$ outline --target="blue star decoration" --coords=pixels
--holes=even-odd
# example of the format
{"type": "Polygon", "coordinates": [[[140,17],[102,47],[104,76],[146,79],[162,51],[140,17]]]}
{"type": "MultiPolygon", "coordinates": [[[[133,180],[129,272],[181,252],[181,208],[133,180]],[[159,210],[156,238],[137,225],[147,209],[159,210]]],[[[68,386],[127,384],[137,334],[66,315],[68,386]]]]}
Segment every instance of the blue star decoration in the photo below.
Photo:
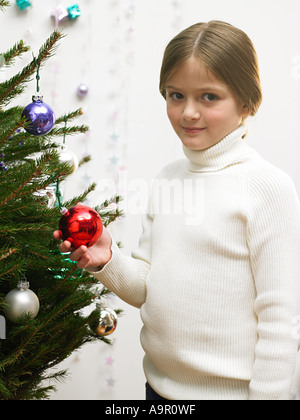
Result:
{"type": "Polygon", "coordinates": [[[117,142],[119,138],[119,137],[120,136],[115,133],[113,133],[110,137],[112,141],[117,142]]]}
{"type": "Polygon", "coordinates": [[[111,165],[117,165],[119,159],[115,156],[114,156],[110,158],[110,161],[111,165]]]}
{"type": "Polygon", "coordinates": [[[87,174],[83,176],[82,179],[85,184],[89,184],[91,182],[92,178],[92,177],[87,174]]]}
{"type": "Polygon", "coordinates": [[[18,7],[22,10],[24,10],[30,6],[31,6],[31,2],[28,0],[16,0],[16,3],[18,7]]]}
{"type": "Polygon", "coordinates": [[[76,19],[81,16],[81,12],[78,4],[74,4],[74,5],[67,8],[67,10],[69,14],[69,18],[72,20],[76,19]]]}
{"type": "Polygon", "coordinates": [[[107,381],[107,385],[110,387],[114,387],[116,381],[114,379],[110,378],[105,381],[107,381]]]}

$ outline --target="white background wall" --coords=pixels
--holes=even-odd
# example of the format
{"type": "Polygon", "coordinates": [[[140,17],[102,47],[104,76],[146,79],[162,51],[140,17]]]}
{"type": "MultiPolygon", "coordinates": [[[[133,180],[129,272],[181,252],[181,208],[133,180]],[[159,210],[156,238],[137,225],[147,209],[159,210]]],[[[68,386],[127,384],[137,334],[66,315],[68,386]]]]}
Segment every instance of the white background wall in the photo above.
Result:
{"type": "MultiPolygon", "coordinates": [[[[264,96],[264,102],[257,117],[250,120],[247,141],[267,159],[287,172],[293,179],[300,195],[300,175],[299,171],[300,145],[299,119],[300,113],[300,6],[299,0],[253,0],[247,3],[236,0],[151,0],[78,0],[83,15],[76,21],[64,23],[61,27],[66,35],[55,57],[48,61],[41,73],[41,89],[45,100],[58,116],[82,106],[85,114],[77,121],[91,126],[89,134],[76,136],[68,140],[69,147],[80,158],[88,153],[92,155],[93,161],[76,172],[64,186],[65,199],[79,193],[92,181],[98,182],[98,189],[90,198],[89,205],[95,205],[115,192],[105,187],[111,181],[117,185],[121,179],[121,192],[127,200],[123,206],[128,210],[126,218],[114,225],[113,232],[116,239],[122,241],[127,255],[137,246],[141,231],[140,218],[145,204],[143,182],[147,184],[165,164],[182,156],[180,142],[173,133],[165,112],[165,104],[158,91],[159,72],[164,49],[169,40],[182,29],[199,21],[224,20],[244,30],[254,42],[259,56],[264,96]],[[83,80],[89,85],[89,95],[83,99],[77,98],[76,89],[83,80]],[[114,133],[118,136],[116,142],[111,137],[114,133]]],[[[125,312],[114,335],[114,347],[109,347],[101,343],[87,346],[72,356],[61,367],[69,367],[70,376],[67,382],[58,386],[58,391],[51,399],[144,399],[144,377],[142,369],[143,353],[139,343],[140,319],[138,310],[130,307],[117,299],[112,299],[111,307],[123,308],[125,312]]],[[[22,13],[14,4],[4,14],[0,14],[0,53],[22,37],[35,54],[54,28],[54,22],[50,17],[51,12],[59,3],[67,6],[73,3],[68,0],[32,0],[33,6],[22,13]]],[[[12,69],[0,71],[0,81],[31,60],[31,51],[12,69]]],[[[35,90],[34,80],[24,95],[17,103],[24,106],[31,102],[31,96],[35,90]]]]}

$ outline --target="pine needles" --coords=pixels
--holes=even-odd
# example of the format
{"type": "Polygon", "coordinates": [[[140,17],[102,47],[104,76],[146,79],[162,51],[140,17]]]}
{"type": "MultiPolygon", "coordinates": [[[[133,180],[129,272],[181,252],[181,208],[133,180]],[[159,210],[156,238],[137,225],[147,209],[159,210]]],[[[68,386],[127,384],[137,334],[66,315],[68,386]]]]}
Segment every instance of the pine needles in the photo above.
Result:
{"type": "MultiPolygon", "coordinates": [[[[86,132],[89,128],[84,125],[66,126],[66,122],[71,122],[82,115],[81,109],[70,112],[58,118],[52,131],[42,138],[29,135],[23,128],[25,123],[20,117],[22,110],[19,106],[8,108],[9,103],[23,91],[35,72],[37,65],[43,65],[55,53],[58,43],[65,35],[55,30],[41,48],[37,57],[10,79],[0,84],[0,314],[4,312],[6,294],[15,288],[20,278],[26,276],[32,290],[38,295],[40,302],[40,311],[35,320],[25,315],[16,325],[7,320],[7,340],[0,340],[0,400],[30,400],[47,398],[54,387],[44,381],[62,380],[68,374],[64,371],[49,373],[49,369],[54,367],[87,342],[100,340],[110,343],[105,337],[98,337],[89,327],[89,317],[83,314],[82,309],[91,304],[99,293],[95,278],[84,271],[78,270],[75,264],[58,251],[57,244],[52,238],[52,232],[56,229],[61,215],[58,207],[50,208],[37,195],[53,184],[54,178],[63,181],[72,171],[69,165],[60,163],[58,145],[54,140],[58,138],[86,132]]],[[[96,209],[101,216],[105,226],[123,215],[117,208],[121,197],[117,196],[107,200],[96,209]]],[[[13,66],[16,58],[21,56],[30,49],[20,40],[3,55],[6,66],[13,66]]],[[[89,193],[95,189],[95,184],[91,184],[83,193],[64,204],[68,208],[85,200],[89,193]]],[[[7,1],[0,0],[0,10],[9,5],[7,1]]],[[[103,288],[100,294],[108,294],[107,290],[103,288]]],[[[81,165],[88,161],[89,157],[82,160],[81,165]]]]}
{"type": "MultiPolygon", "coordinates": [[[[56,50],[58,41],[62,39],[64,36],[60,31],[56,30],[51,35],[44,45],[40,48],[38,58],[34,57],[32,61],[18,73],[10,79],[0,84],[0,105],[6,105],[10,103],[12,99],[21,94],[26,86],[31,80],[32,75],[35,73],[37,66],[42,66],[50,57],[54,55],[56,50]]],[[[5,57],[10,57],[10,63],[13,57],[19,56],[29,49],[25,47],[22,41],[21,41],[12,48],[9,52],[1,54],[5,57]]]]}

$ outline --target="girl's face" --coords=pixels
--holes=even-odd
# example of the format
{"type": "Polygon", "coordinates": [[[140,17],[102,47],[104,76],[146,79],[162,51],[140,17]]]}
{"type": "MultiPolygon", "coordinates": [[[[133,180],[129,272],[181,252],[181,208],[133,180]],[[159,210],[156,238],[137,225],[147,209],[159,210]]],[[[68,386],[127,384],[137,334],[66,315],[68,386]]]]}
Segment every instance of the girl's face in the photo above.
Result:
{"type": "Polygon", "coordinates": [[[229,87],[225,83],[220,80],[197,59],[192,57],[184,65],[168,82],[166,87],[167,101],[167,111],[169,119],[176,133],[187,148],[197,151],[208,149],[217,143],[240,126],[242,121],[242,117],[246,117],[250,114],[248,108],[234,95],[229,87]]]}

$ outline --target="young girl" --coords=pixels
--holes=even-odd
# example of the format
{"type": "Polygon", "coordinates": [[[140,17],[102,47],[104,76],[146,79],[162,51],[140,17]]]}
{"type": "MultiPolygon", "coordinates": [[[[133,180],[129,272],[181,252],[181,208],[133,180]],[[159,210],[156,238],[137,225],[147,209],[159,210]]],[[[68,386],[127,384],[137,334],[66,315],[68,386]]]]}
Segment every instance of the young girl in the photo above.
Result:
{"type": "MultiPolygon", "coordinates": [[[[78,262],[78,267],[87,269],[102,283],[126,302],[140,309],[144,325],[141,334],[141,342],[145,351],[144,368],[147,381],[147,398],[178,400],[288,400],[293,377],[298,343],[292,333],[293,323],[299,313],[300,257],[300,208],[294,185],[287,175],[264,160],[244,141],[247,131],[244,123],[247,117],[255,115],[261,103],[262,98],[257,57],[251,41],[245,33],[227,23],[214,21],[207,23],[199,23],[185,30],[172,40],[166,49],[161,71],[160,92],[166,100],[168,117],[183,146],[185,158],[167,166],[161,173],[151,192],[148,211],[143,221],[143,232],[138,249],[129,257],[123,255],[106,229],[98,244],[88,249],[83,246],[73,251],[68,241],[59,245],[62,252],[72,251],[71,259],[78,262]],[[166,194],[168,182],[171,190],[166,194]]],[[[59,240],[59,231],[53,235],[59,240]]]]}

